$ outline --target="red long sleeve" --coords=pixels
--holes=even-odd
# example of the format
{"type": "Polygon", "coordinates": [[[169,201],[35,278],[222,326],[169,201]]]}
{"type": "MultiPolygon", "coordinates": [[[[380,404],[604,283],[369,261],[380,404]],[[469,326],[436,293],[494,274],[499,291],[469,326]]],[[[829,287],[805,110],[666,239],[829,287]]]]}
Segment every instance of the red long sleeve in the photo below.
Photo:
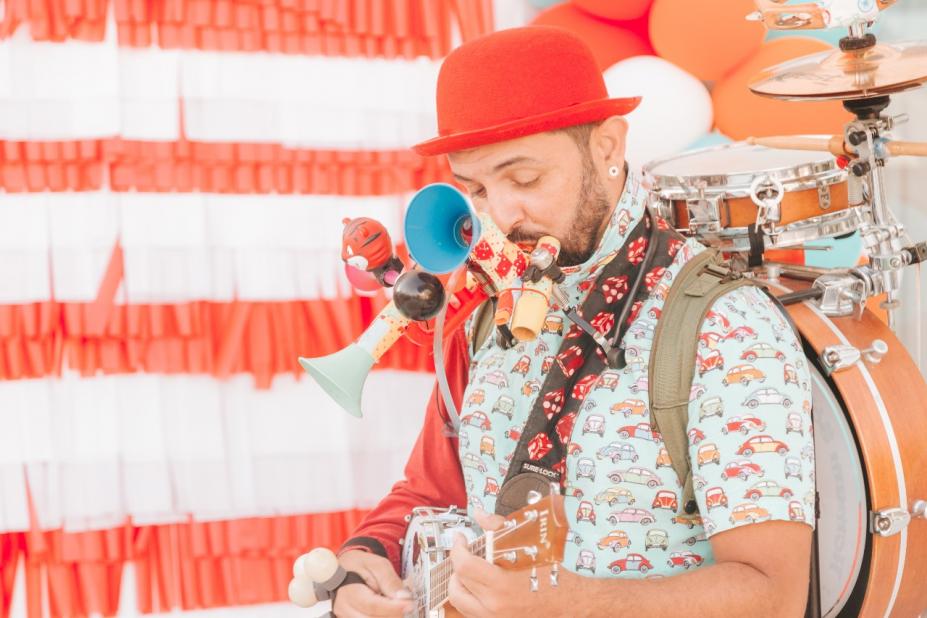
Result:
{"type": "MultiPolygon", "coordinates": [[[[398,572],[400,571],[401,549],[399,542],[405,535],[408,522],[404,519],[416,506],[429,506],[446,507],[452,505],[465,506],[467,497],[457,449],[457,439],[445,436],[445,424],[448,416],[443,400],[436,384],[428,404],[423,427],[404,470],[404,478],[395,484],[388,495],[369,513],[342,548],[363,547],[389,558],[398,572]]],[[[462,328],[449,337],[444,356],[449,385],[456,407],[460,409],[468,377],[469,363],[466,337],[462,328]]]]}

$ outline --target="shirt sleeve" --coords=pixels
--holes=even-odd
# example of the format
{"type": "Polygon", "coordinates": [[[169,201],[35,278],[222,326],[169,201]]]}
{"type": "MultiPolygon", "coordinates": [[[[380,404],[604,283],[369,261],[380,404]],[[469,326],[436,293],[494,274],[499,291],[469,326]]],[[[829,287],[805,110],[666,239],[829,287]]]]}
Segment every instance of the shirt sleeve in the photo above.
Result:
{"type": "MultiPolygon", "coordinates": [[[[404,476],[366,517],[341,548],[341,552],[351,549],[363,549],[389,558],[398,574],[401,569],[401,540],[404,536],[408,525],[406,518],[416,506],[447,507],[451,505],[465,506],[466,492],[457,452],[457,440],[447,436],[444,429],[449,415],[436,385],[428,403],[423,427],[405,467],[404,476]]],[[[445,367],[452,396],[459,410],[467,382],[469,359],[465,334],[461,327],[449,339],[445,355],[445,367]]]]}
{"type": "Polygon", "coordinates": [[[770,520],[798,521],[814,526],[815,493],[810,374],[800,341],[780,308],[758,288],[746,285],[720,297],[706,316],[700,330],[696,365],[690,398],[688,430],[690,458],[696,498],[707,536],[739,526],[770,520]]]}

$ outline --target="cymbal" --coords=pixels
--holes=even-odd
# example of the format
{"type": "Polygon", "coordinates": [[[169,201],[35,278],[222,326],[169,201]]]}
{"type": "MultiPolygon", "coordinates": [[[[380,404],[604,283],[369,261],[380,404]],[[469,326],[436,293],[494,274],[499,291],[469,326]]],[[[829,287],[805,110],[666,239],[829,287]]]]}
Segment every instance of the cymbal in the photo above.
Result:
{"type": "Polygon", "coordinates": [[[879,44],[864,50],[845,52],[841,51],[825,52],[797,58],[766,69],[752,80],[748,87],[756,94],[772,98],[790,100],[849,100],[888,95],[919,87],[927,82],[927,43],[917,42],[895,44],[879,44]]]}

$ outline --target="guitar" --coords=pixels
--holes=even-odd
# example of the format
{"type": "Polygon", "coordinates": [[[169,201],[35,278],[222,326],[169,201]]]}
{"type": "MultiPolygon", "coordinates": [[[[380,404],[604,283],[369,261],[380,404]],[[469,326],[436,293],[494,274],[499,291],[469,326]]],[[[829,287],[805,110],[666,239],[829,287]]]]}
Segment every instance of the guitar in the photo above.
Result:
{"type": "Polygon", "coordinates": [[[557,585],[558,564],[562,560],[568,528],[562,496],[553,494],[543,497],[533,491],[527,506],[509,515],[500,530],[482,532],[464,513],[453,506],[447,509],[420,507],[414,509],[403,545],[402,568],[404,583],[416,602],[416,609],[409,616],[417,618],[448,618],[461,615],[448,602],[448,587],[454,566],[449,558],[455,532],[460,532],[469,538],[469,551],[506,570],[532,570],[529,579],[531,591],[538,590],[537,566],[552,565],[550,578],[552,587],[557,585]]]}

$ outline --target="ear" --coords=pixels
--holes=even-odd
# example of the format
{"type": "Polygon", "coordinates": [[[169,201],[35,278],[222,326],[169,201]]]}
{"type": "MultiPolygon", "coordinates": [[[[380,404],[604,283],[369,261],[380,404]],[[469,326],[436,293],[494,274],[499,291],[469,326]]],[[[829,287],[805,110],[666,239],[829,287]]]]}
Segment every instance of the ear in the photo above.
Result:
{"type": "Polygon", "coordinates": [[[621,116],[611,116],[603,121],[594,131],[591,137],[591,149],[596,163],[602,167],[599,174],[604,174],[608,167],[615,165],[622,167],[625,160],[625,153],[628,124],[627,120],[621,116]]]}

